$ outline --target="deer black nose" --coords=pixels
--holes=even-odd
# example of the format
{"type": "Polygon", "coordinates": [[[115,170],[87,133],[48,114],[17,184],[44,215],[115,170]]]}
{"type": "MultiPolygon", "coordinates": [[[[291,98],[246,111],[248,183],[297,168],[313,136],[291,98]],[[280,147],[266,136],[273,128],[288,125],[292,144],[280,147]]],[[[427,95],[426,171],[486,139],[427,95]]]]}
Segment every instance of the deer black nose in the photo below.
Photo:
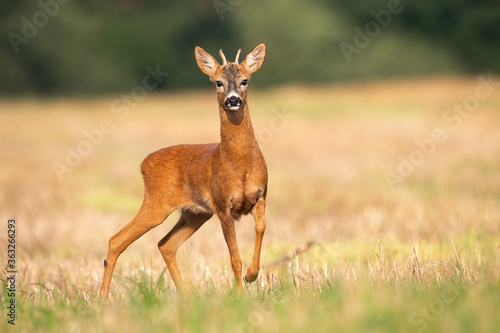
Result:
{"type": "Polygon", "coordinates": [[[231,106],[236,106],[240,104],[241,104],[241,99],[239,97],[232,95],[234,96],[229,97],[227,100],[228,104],[231,106]]]}

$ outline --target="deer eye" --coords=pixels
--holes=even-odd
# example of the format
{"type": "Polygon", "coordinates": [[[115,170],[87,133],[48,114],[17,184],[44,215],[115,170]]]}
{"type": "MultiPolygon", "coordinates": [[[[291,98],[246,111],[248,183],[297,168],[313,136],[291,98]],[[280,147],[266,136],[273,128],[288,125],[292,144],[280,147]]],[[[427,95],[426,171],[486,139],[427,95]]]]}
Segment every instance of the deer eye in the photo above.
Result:
{"type": "Polygon", "coordinates": [[[245,78],[243,81],[242,79],[241,85],[243,86],[247,86],[248,82],[247,78],[246,80],[245,78]]]}
{"type": "Polygon", "coordinates": [[[223,85],[223,83],[221,81],[217,80],[216,83],[217,88],[218,87],[222,87],[223,85]]]}

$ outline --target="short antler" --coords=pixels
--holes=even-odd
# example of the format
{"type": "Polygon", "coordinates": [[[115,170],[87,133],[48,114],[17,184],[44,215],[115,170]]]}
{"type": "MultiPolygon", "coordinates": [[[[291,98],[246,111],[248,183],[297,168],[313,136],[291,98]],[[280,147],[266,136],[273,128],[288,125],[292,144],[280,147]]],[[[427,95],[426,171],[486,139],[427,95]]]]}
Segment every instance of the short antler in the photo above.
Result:
{"type": "Polygon", "coordinates": [[[221,48],[219,51],[219,54],[223,61],[223,65],[226,65],[227,63],[226,57],[225,56],[221,48]]]}
{"type": "MultiPolygon", "coordinates": [[[[223,63],[223,65],[226,65],[228,63],[226,58],[221,48],[219,51],[220,58],[221,56],[223,63]]],[[[235,64],[239,64],[239,58],[241,51],[241,49],[239,49],[236,56],[235,60],[235,64]]]]}
{"type": "Polygon", "coordinates": [[[241,49],[239,49],[236,56],[235,60],[235,64],[239,64],[239,58],[241,51],[241,49]]]}

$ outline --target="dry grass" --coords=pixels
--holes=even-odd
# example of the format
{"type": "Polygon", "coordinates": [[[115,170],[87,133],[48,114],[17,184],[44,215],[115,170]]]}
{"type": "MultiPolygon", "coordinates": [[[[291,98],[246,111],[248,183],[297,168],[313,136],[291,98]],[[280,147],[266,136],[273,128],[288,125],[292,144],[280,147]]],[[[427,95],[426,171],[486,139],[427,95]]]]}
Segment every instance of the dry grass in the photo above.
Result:
{"type": "MultiPolygon", "coordinates": [[[[251,91],[250,107],[255,129],[267,160],[270,175],[267,218],[268,224],[262,256],[263,270],[257,282],[247,288],[251,295],[266,293],[278,295],[287,282],[295,293],[321,290],[326,286],[368,283],[375,285],[405,286],[409,285],[436,286],[452,281],[472,285],[486,281],[498,283],[500,276],[500,172],[500,94],[498,89],[486,99],[454,130],[442,118],[446,111],[473,94],[478,80],[451,78],[339,85],[326,87],[288,87],[267,91],[251,91]],[[425,140],[436,127],[444,128],[448,136],[403,183],[393,186],[387,181],[387,173],[398,168],[399,156],[408,157],[416,148],[415,140],[425,140]],[[311,241],[315,244],[297,257],[292,251],[311,241]],[[283,112],[292,115],[283,119],[283,112]]],[[[0,100],[1,125],[0,221],[16,218],[17,228],[19,282],[27,301],[39,302],[40,297],[55,297],[94,299],[99,287],[108,239],[134,216],[142,201],[142,183],[138,166],[145,156],[156,149],[179,143],[218,142],[217,106],[211,90],[148,96],[122,120],[112,110],[113,99],[0,100]],[[53,161],[64,163],[66,145],[75,148],[85,137],[81,131],[95,129],[103,118],[109,118],[115,126],[80,164],[59,180],[53,170],[53,161]]],[[[228,254],[218,222],[214,217],[179,250],[178,259],[184,277],[203,293],[227,291],[232,283],[228,254]]],[[[157,282],[165,266],[155,245],[173,225],[175,215],[132,245],[120,258],[115,273],[125,278],[113,280],[111,288],[113,299],[126,299],[131,287],[126,278],[141,280],[141,273],[157,282]]],[[[249,263],[254,240],[252,219],[244,218],[236,227],[244,263],[249,263]]],[[[171,277],[165,273],[165,286],[158,292],[175,298],[171,277]]],[[[0,233],[1,248],[6,249],[6,230],[0,233]]],[[[1,250],[0,259],[5,262],[5,251],[1,250]]]]}

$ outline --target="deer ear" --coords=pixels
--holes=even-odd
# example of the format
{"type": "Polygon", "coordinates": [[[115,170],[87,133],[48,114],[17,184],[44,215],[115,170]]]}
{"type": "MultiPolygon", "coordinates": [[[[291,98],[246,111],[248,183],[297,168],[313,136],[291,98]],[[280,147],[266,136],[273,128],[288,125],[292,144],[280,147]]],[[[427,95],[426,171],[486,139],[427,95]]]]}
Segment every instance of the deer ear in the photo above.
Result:
{"type": "Polygon", "coordinates": [[[266,50],[266,48],[265,44],[260,44],[252,50],[246,57],[242,64],[250,73],[250,74],[255,72],[256,71],[262,66],[265,56],[266,50]]]}
{"type": "Polygon", "coordinates": [[[218,63],[213,56],[212,56],[202,48],[198,46],[196,46],[195,51],[195,57],[198,65],[202,72],[208,75],[208,76],[212,76],[215,72],[219,65],[218,63]]]}

